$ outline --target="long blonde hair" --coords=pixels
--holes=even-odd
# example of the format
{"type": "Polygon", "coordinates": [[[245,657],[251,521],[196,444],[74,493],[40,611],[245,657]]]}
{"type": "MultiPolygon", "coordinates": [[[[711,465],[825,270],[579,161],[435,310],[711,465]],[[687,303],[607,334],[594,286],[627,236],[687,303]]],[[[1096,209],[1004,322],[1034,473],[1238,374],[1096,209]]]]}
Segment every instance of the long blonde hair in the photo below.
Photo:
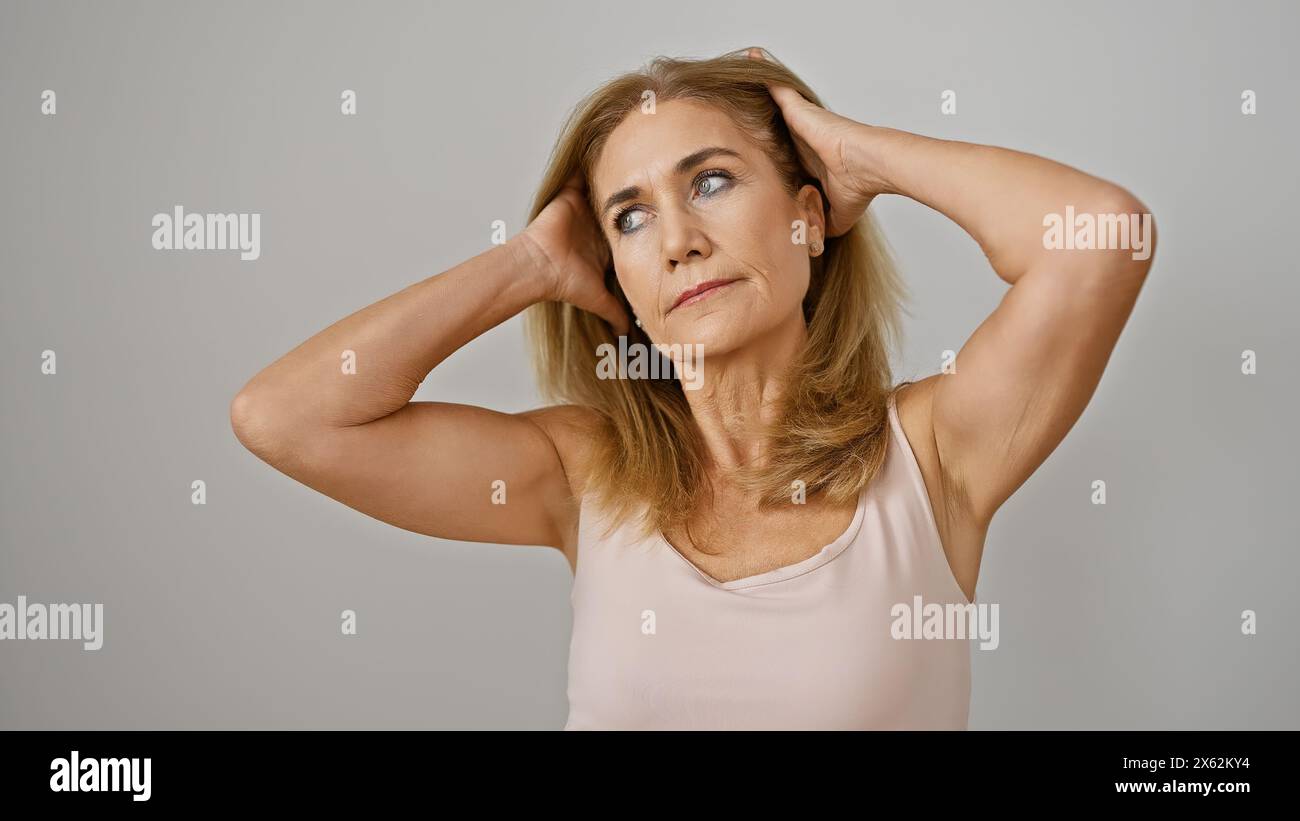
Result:
{"type": "MultiPolygon", "coordinates": [[[[767,465],[747,465],[728,478],[745,491],[758,494],[762,507],[789,503],[797,487],[837,505],[852,501],[883,465],[888,439],[887,403],[892,392],[889,356],[900,335],[900,304],[906,292],[872,216],[866,214],[845,235],[825,239],[825,253],[811,259],[810,286],[802,305],[809,341],[785,376],[775,423],[764,429],[770,456],[767,465]]],[[[527,309],[525,319],[540,390],[547,399],[598,410],[602,423],[592,433],[585,488],[616,523],[637,513],[644,534],[685,523],[695,506],[695,497],[708,482],[702,441],[680,382],[671,375],[663,379],[598,379],[598,345],[619,343],[611,326],[598,316],[562,302],[538,302],[527,309]]],[[[754,60],[740,49],[714,58],[693,60],[658,57],[643,69],[616,77],[587,96],[572,111],[553,150],[528,219],[535,218],[577,170],[588,179],[606,140],[627,114],[642,105],[644,91],[653,91],[656,103],[685,98],[718,107],[767,151],[793,196],[804,183],[823,188],[799,160],[784,120],[764,82],[787,84],[816,105],[822,105],[815,93],[790,70],[776,61],[754,60]]],[[[611,263],[605,274],[605,284],[633,315],[611,263]]],[[[652,344],[642,329],[633,326],[626,343],[652,344]]]]}

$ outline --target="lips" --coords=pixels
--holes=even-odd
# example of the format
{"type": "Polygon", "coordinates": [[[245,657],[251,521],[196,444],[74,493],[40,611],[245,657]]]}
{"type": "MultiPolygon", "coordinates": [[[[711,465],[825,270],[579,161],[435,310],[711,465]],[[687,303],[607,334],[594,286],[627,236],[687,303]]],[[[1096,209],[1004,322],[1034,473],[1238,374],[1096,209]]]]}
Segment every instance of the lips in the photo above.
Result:
{"type": "Polygon", "coordinates": [[[737,281],[737,277],[728,279],[718,279],[705,281],[689,288],[680,293],[669,310],[673,310],[685,302],[695,297],[708,292],[737,281]]]}

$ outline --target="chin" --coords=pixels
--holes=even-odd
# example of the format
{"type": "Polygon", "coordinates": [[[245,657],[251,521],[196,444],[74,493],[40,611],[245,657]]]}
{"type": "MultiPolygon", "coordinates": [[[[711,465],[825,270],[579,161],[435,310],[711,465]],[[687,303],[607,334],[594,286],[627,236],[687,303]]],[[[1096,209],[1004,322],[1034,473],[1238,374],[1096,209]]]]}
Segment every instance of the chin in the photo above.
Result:
{"type": "Polygon", "coordinates": [[[746,317],[735,311],[714,311],[693,319],[688,323],[670,321],[673,338],[668,341],[681,345],[702,345],[701,351],[704,356],[720,356],[745,347],[754,337],[755,329],[746,317]]]}

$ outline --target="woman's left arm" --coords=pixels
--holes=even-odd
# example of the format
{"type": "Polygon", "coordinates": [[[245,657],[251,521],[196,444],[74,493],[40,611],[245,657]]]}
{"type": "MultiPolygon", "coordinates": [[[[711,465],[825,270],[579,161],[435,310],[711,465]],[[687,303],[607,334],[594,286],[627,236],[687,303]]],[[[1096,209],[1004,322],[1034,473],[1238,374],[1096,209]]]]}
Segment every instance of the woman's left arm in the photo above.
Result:
{"type": "Polygon", "coordinates": [[[977,328],[956,356],[955,371],[939,377],[930,402],[936,449],[956,502],[977,522],[987,525],[998,508],[1020,487],[1065,437],[1090,401],[1149,270],[1155,243],[1154,223],[1146,206],[1123,188],[1043,158],[1006,149],[927,138],[905,132],[855,123],[846,158],[868,201],[875,194],[892,193],[910,197],[948,216],[977,240],[998,276],[1012,285],[997,308],[977,328]],[[1085,227],[1092,220],[1091,243],[1085,227]]]}
{"type": "MultiPolygon", "coordinates": [[[[815,105],[787,85],[767,84],[791,132],[802,162],[820,178],[828,200],[827,232],[834,237],[852,228],[877,194],[907,195],[949,217],[976,239],[998,276],[1013,286],[958,352],[954,371],[940,375],[930,396],[930,415],[949,508],[963,511],[967,520],[986,527],[997,509],[1033,474],[1076,422],[1093,394],[1150,269],[1155,243],[1154,223],[1146,207],[1125,189],[1042,157],[1000,148],[936,139],[854,121],[815,105]],[[1091,219],[1091,240],[1084,230],[1091,219]]],[[[755,60],[767,59],[756,47],[748,53],[755,60]]]]}

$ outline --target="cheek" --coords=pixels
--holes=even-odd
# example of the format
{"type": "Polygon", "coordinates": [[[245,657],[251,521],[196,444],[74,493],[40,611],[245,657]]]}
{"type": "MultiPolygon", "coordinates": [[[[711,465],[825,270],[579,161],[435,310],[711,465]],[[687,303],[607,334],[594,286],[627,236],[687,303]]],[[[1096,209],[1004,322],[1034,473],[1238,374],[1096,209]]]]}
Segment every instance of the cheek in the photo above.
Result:
{"type": "Polygon", "coordinates": [[[619,285],[632,308],[640,315],[645,315],[654,310],[659,303],[658,289],[661,285],[661,278],[656,275],[654,259],[636,253],[620,253],[615,260],[615,270],[619,285]]]}
{"type": "Polygon", "coordinates": [[[774,206],[764,213],[755,213],[739,223],[736,233],[736,256],[739,261],[767,280],[767,289],[780,301],[801,298],[807,286],[808,273],[806,247],[792,242],[793,228],[781,218],[773,219],[772,213],[779,210],[774,206]]]}

